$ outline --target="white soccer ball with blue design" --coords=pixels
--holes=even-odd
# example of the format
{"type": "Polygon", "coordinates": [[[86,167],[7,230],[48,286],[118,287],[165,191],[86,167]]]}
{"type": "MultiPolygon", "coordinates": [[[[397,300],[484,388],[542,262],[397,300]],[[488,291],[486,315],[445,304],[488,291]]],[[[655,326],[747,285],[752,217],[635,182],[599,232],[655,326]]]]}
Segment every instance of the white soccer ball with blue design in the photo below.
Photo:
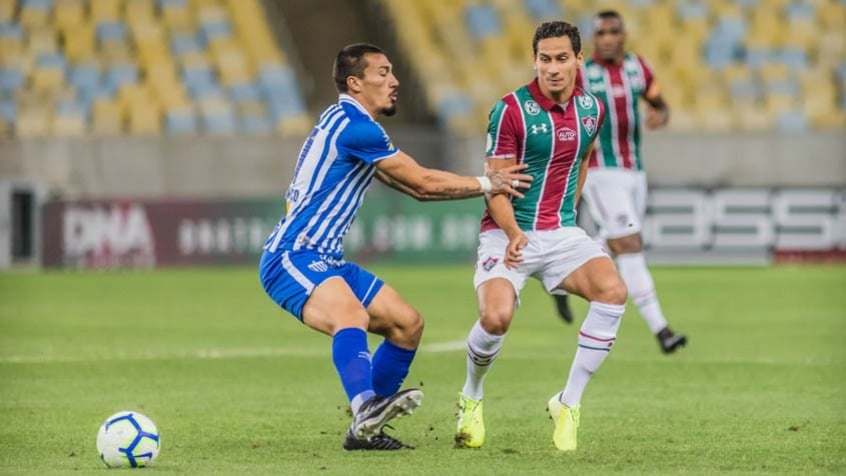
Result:
{"type": "Polygon", "coordinates": [[[158,456],[160,449],[160,439],[158,431],[155,425],[149,418],[142,414],[134,411],[121,411],[109,417],[100,428],[97,437],[97,449],[103,462],[110,468],[129,467],[133,468],[147,466],[158,456]]]}

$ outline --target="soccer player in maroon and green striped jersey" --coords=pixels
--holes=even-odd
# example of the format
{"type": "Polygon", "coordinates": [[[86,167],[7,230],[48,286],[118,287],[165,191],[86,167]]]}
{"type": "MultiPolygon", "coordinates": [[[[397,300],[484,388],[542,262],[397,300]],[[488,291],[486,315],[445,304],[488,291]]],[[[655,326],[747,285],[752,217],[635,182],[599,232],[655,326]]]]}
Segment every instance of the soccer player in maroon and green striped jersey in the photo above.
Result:
{"type": "MultiPolygon", "coordinates": [[[[669,108],[661,95],[651,67],[639,56],[625,50],[626,34],[622,17],[618,12],[609,10],[601,12],[595,18],[593,35],[594,45],[593,57],[585,61],[577,82],[602,100],[606,107],[607,118],[590,159],[584,194],[591,214],[599,229],[599,236],[615,256],[618,268],[627,286],[630,296],[664,352],[670,353],[687,344],[687,336],[672,332],[663,313],[644,257],[641,230],[646,207],[647,183],[642,161],[640,145],[640,98],[647,102],[645,124],[649,128],[663,127],[669,120],[669,108]]],[[[556,303],[560,314],[567,322],[568,308],[565,296],[556,296],[556,303]]]]}
{"type": "Polygon", "coordinates": [[[497,170],[518,164],[528,164],[525,172],[533,176],[531,188],[521,197],[512,199],[499,195],[487,197],[487,211],[483,219],[474,280],[479,308],[479,317],[470,331],[467,342],[467,373],[465,383],[460,393],[456,445],[463,447],[479,447],[484,443],[485,431],[482,413],[484,379],[499,352],[510,325],[520,292],[529,277],[537,278],[549,292],[561,290],[579,295],[590,302],[590,308],[579,333],[578,346],[565,387],[548,400],[548,411],[554,423],[553,444],[560,451],[576,450],[581,396],[592,374],[601,366],[615,340],[627,297],[625,285],[605,250],[576,225],[576,209],[587,168],[587,160],[604,118],[604,107],[594,95],[575,86],[576,75],[582,63],[581,42],[577,28],[565,22],[545,22],[537,28],[533,40],[535,79],[505,96],[495,104],[489,116],[487,155],[487,167],[497,170]]]}

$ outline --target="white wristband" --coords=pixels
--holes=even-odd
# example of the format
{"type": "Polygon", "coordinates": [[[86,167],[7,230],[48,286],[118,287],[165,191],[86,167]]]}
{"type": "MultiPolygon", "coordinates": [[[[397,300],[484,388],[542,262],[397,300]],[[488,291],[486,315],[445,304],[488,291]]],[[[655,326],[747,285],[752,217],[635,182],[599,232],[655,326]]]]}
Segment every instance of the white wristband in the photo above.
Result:
{"type": "Polygon", "coordinates": [[[476,179],[479,183],[481,187],[481,191],[486,193],[491,191],[492,189],[492,184],[490,180],[487,176],[477,176],[476,179]]]}

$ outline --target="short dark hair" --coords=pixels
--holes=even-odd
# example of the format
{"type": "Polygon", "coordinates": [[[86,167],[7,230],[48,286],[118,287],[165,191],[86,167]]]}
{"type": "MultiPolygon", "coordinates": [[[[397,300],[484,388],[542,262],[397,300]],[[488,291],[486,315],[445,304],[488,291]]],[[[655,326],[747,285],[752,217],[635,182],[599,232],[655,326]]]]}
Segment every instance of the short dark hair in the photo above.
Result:
{"type": "Polygon", "coordinates": [[[560,21],[545,22],[538,26],[535,32],[532,43],[533,53],[537,57],[537,46],[540,40],[551,38],[567,36],[570,40],[574,51],[577,55],[581,50],[581,41],[579,32],[577,27],[566,22],[560,21]]]}
{"type": "Polygon", "coordinates": [[[339,51],[333,63],[333,78],[338,92],[343,93],[349,91],[346,82],[347,77],[352,76],[359,78],[364,78],[364,71],[368,65],[364,57],[367,54],[384,54],[383,50],[375,45],[364,43],[349,44],[339,51]]]}
{"type": "Polygon", "coordinates": [[[624,22],[622,16],[618,11],[614,10],[605,10],[598,12],[595,18],[601,20],[612,19],[616,19],[620,22],[621,26],[624,26],[624,22]]]}

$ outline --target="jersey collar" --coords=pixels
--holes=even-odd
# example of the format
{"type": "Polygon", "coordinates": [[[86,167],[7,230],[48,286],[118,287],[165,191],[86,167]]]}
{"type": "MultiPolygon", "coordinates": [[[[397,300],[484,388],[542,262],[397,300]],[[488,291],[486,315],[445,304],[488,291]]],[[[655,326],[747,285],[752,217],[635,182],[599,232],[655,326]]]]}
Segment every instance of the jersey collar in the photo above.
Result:
{"type": "MultiPolygon", "coordinates": [[[[536,76],[527,86],[529,91],[533,98],[545,111],[549,111],[556,106],[564,110],[564,106],[556,103],[551,99],[545,96],[542,92],[539,86],[538,78],[536,76]]],[[[570,99],[564,104],[568,104],[576,95],[581,95],[581,91],[579,87],[574,87],[573,93],[570,99]]]]}
{"type": "Polygon", "coordinates": [[[369,116],[369,112],[354,98],[348,94],[342,92],[339,96],[339,103],[348,102],[354,106],[363,113],[369,116]]]}

